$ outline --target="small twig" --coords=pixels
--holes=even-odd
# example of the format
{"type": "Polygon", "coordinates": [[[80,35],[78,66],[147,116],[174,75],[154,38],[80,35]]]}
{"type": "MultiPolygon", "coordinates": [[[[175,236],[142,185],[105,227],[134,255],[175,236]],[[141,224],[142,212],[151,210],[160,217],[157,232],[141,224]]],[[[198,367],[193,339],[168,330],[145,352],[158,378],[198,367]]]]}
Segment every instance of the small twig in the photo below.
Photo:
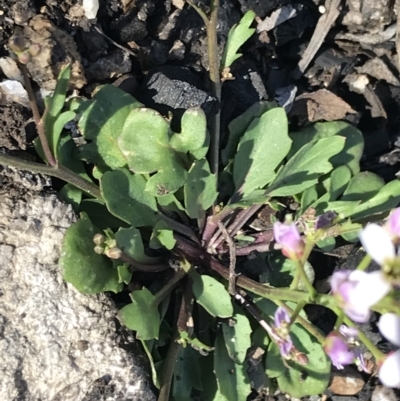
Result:
{"type": "Polygon", "coordinates": [[[229,266],[229,281],[228,292],[234,297],[236,293],[236,274],[235,270],[236,264],[236,248],[234,242],[228,233],[226,228],[221,221],[217,223],[227,244],[229,248],[230,257],[229,266]]]}
{"type": "Polygon", "coordinates": [[[131,50],[119,44],[112,39],[104,33],[104,32],[100,27],[96,26],[94,26],[94,29],[105,38],[109,41],[115,46],[126,52],[132,56],[134,57],[138,57],[138,54],[137,54],[131,50]]]}
{"type": "MultiPolygon", "coordinates": [[[[227,229],[230,236],[234,237],[237,233],[247,222],[263,205],[254,205],[249,208],[243,210],[237,215],[232,224],[229,225],[227,229]]],[[[209,247],[215,249],[220,245],[224,238],[221,234],[214,242],[210,242],[209,247]]]]}
{"type": "Polygon", "coordinates": [[[50,166],[56,166],[57,163],[53,155],[48,142],[43,122],[46,112],[42,118],[41,118],[31,84],[27,68],[25,64],[19,63],[19,67],[22,73],[24,81],[24,85],[28,95],[30,105],[33,115],[37,129],[39,137],[43,150],[45,157],[50,166]]]}
{"type": "Polygon", "coordinates": [[[303,74],[307,68],[313,58],[321,46],[325,39],[329,31],[339,15],[340,11],[338,10],[341,0],[332,0],[326,3],[327,10],[320,18],[316,26],[315,30],[306,50],[301,58],[295,71],[293,71],[292,77],[295,79],[299,79],[303,74]]]}
{"type": "Polygon", "coordinates": [[[275,337],[275,334],[273,332],[271,327],[266,321],[263,317],[259,309],[258,308],[248,296],[242,290],[234,295],[234,299],[244,308],[248,311],[250,315],[254,317],[260,325],[271,337],[275,337]]]}

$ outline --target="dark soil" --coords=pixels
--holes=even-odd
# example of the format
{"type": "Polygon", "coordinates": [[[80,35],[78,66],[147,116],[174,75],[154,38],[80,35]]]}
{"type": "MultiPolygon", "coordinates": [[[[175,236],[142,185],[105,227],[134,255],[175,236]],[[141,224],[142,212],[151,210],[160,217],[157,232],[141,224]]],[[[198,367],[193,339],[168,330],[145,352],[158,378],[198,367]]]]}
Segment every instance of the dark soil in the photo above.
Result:
{"type": "MultiPolygon", "coordinates": [[[[291,85],[297,87],[296,99],[289,114],[290,123],[293,130],[316,121],[347,120],[363,131],[366,146],[361,169],[375,172],[388,181],[396,178],[400,165],[400,81],[395,32],[397,13],[393,1],[385,0],[342,1],[336,21],[329,27],[327,36],[304,72],[299,71],[302,59],[324,10],[328,14],[332,1],[307,0],[295,2],[287,0],[222,0],[218,33],[222,51],[229,30],[249,8],[256,12],[260,31],[256,33],[243,48],[243,57],[235,63],[232,70],[235,80],[224,83],[221,108],[222,112],[222,139],[226,140],[228,123],[256,101],[276,99],[281,102],[291,85]],[[277,10],[289,6],[295,10],[295,16],[267,32],[260,23],[277,10]],[[328,111],[322,106],[328,101],[330,106],[328,111]],[[328,90],[333,97],[324,98],[328,90]],[[362,81],[361,87],[354,84],[362,81]]],[[[89,96],[98,84],[114,83],[133,95],[147,106],[156,109],[166,116],[172,110],[175,124],[179,124],[179,116],[188,106],[201,105],[210,118],[218,108],[217,101],[211,96],[207,76],[208,62],[204,24],[195,11],[186,5],[180,10],[181,1],[165,0],[141,0],[120,2],[116,0],[101,0],[97,21],[89,21],[84,17],[78,0],[0,0],[0,41],[4,46],[0,47],[0,57],[8,56],[7,41],[14,34],[26,34],[33,17],[40,15],[53,23],[68,39],[54,44],[54,67],[66,60],[80,62],[83,74],[74,84],[81,95],[89,96]]],[[[10,150],[29,150],[33,155],[32,130],[28,125],[31,111],[13,102],[0,106],[0,147],[10,150]]],[[[367,381],[362,391],[356,396],[338,396],[327,390],[325,401],[369,401],[377,380],[373,378],[367,381]]],[[[49,74],[57,75],[58,71],[46,71],[30,66],[31,74],[39,86],[51,89],[52,82],[49,74]]],[[[330,316],[315,308],[309,311],[310,317],[324,330],[329,331],[331,326],[330,316]]],[[[380,341],[374,320],[364,329],[376,343],[380,341]]],[[[330,273],[341,264],[330,258],[330,273]]],[[[256,400],[272,400],[272,397],[258,395],[256,400]]],[[[348,258],[347,253],[339,256],[339,262],[348,258]]],[[[350,248],[353,256],[358,250],[350,248]]],[[[0,80],[5,79],[0,70],[0,80]]]]}

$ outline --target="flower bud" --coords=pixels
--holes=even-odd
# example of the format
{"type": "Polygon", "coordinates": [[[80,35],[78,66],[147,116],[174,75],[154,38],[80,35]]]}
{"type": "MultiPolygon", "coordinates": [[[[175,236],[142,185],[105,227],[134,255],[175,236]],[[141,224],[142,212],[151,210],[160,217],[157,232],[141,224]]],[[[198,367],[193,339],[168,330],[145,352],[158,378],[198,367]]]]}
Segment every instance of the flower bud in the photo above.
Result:
{"type": "Polygon", "coordinates": [[[304,247],[304,243],[301,238],[300,234],[295,224],[287,224],[276,222],[273,227],[275,241],[282,246],[282,253],[290,259],[295,260],[300,259],[303,253],[304,247]]]}
{"type": "Polygon", "coordinates": [[[110,248],[105,251],[105,255],[107,256],[111,259],[118,259],[121,257],[122,253],[122,252],[119,248],[115,247],[111,248],[110,248]]]}
{"type": "Polygon", "coordinates": [[[99,233],[97,233],[93,238],[93,242],[97,245],[101,245],[105,240],[105,239],[104,235],[103,235],[99,233]]]}
{"type": "Polygon", "coordinates": [[[94,252],[98,254],[103,254],[104,252],[104,248],[100,245],[96,245],[94,248],[94,252]]]}

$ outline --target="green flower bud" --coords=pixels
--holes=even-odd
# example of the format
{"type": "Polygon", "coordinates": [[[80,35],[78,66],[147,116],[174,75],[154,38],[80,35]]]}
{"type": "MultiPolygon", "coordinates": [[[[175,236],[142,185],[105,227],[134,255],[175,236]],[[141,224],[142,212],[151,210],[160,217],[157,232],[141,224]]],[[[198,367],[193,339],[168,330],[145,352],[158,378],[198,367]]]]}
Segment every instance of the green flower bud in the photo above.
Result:
{"type": "Polygon", "coordinates": [[[119,248],[115,247],[111,248],[110,248],[105,251],[105,255],[109,257],[111,259],[119,259],[121,257],[122,253],[122,252],[119,248]]]}
{"type": "Polygon", "coordinates": [[[105,240],[105,239],[104,235],[103,235],[99,233],[97,233],[93,238],[93,242],[97,245],[101,245],[105,240]]]}
{"type": "Polygon", "coordinates": [[[103,254],[104,252],[104,248],[100,245],[96,245],[94,248],[94,252],[98,254],[103,254]]]}

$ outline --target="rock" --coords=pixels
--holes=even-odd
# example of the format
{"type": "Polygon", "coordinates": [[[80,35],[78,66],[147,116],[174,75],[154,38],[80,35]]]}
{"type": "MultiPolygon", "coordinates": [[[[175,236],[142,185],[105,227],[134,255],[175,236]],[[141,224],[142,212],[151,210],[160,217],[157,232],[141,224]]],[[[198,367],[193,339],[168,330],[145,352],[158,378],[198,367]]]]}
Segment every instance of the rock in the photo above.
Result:
{"type": "Polygon", "coordinates": [[[15,2],[12,7],[12,11],[14,22],[18,25],[25,25],[29,20],[30,19],[35,16],[37,11],[36,10],[35,1],[33,0],[22,0],[15,2]]]}
{"type": "Polygon", "coordinates": [[[132,65],[131,61],[127,53],[120,49],[115,49],[114,51],[110,52],[107,56],[99,58],[96,62],[91,63],[86,70],[87,77],[89,81],[103,81],[112,78],[116,78],[122,75],[131,71],[132,65]]]}
{"type": "Polygon", "coordinates": [[[113,22],[111,27],[112,29],[112,36],[116,38],[118,42],[127,43],[127,42],[136,41],[140,40],[146,37],[148,34],[145,21],[140,20],[137,15],[137,11],[136,8],[130,11],[113,22]]]}
{"type": "Polygon", "coordinates": [[[201,106],[207,115],[208,119],[213,115],[217,104],[217,100],[205,91],[201,82],[196,75],[186,68],[173,66],[163,66],[149,72],[146,80],[136,96],[139,101],[143,103],[148,107],[155,109],[165,116],[172,111],[175,117],[179,117],[184,111],[190,107],[201,106]]]}
{"type": "Polygon", "coordinates": [[[395,393],[393,389],[377,385],[379,386],[376,386],[373,392],[371,399],[371,401],[394,401],[398,400],[398,398],[395,393]]]}
{"type": "Polygon", "coordinates": [[[24,32],[25,36],[34,43],[38,43],[41,47],[41,51],[39,55],[32,58],[31,62],[27,64],[28,68],[33,80],[37,82],[42,89],[54,90],[59,72],[68,65],[71,65],[71,73],[70,88],[81,88],[86,84],[86,80],[81,62],[81,58],[74,40],[69,34],[55,26],[53,23],[41,15],[37,15],[30,21],[29,26],[25,27],[24,32]]]}
{"type": "Polygon", "coordinates": [[[4,179],[0,191],[0,226],[0,286],[0,343],[2,382],[0,389],[0,400],[47,400],[58,401],[133,400],[152,401],[156,398],[149,389],[147,376],[140,365],[137,346],[130,332],[124,329],[116,330],[116,309],[106,295],[90,296],[81,294],[64,282],[57,264],[64,232],[76,218],[71,207],[60,202],[54,194],[46,194],[20,187],[7,186],[4,179]]]}
{"type": "Polygon", "coordinates": [[[353,369],[347,368],[347,369],[339,371],[334,372],[332,376],[332,381],[329,387],[330,391],[337,395],[346,395],[348,396],[357,394],[364,386],[364,382],[360,373],[353,369]]]}

